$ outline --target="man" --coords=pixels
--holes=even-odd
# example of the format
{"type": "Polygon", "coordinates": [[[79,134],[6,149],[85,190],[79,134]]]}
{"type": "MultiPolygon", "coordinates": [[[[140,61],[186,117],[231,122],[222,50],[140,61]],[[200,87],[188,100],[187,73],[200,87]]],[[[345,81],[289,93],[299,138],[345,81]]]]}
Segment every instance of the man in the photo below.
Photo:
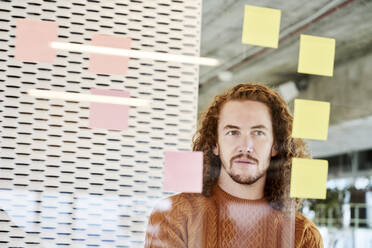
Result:
{"type": "Polygon", "coordinates": [[[223,247],[297,247],[315,248],[323,247],[321,236],[313,223],[299,213],[295,213],[295,206],[299,202],[289,198],[289,188],[291,161],[293,157],[308,157],[305,143],[300,139],[291,138],[292,123],[293,119],[284,100],[277,93],[262,85],[256,84],[239,84],[221,95],[216,96],[213,103],[206,112],[194,140],[193,151],[204,151],[203,194],[187,193],[178,194],[160,202],[151,215],[146,236],[145,247],[204,247],[208,248],[223,247]]]}

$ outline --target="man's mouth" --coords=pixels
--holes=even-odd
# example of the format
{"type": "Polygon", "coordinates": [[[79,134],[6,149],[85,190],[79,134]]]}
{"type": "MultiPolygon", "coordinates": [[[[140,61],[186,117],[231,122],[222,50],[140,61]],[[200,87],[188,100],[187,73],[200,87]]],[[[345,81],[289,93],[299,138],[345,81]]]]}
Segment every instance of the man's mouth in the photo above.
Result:
{"type": "Polygon", "coordinates": [[[237,164],[246,165],[255,165],[257,164],[256,161],[249,159],[245,159],[239,158],[241,159],[235,159],[233,162],[237,164]]]}

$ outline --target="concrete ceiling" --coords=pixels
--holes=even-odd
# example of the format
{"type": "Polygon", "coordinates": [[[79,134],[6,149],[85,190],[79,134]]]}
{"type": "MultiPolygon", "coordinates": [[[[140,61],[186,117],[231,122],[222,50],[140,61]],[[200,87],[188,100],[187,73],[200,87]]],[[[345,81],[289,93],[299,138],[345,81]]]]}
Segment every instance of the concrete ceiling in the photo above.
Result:
{"type": "Polygon", "coordinates": [[[200,90],[199,111],[203,111],[215,95],[222,92],[238,82],[256,81],[272,85],[276,85],[291,80],[298,81],[307,75],[297,73],[299,41],[300,34],[306,34],[334,38],[336,39],[336,48],[335,67],[356,57],[364,56],[372,51],[372,0],[315,0],[311,1],[301,0],[285,0],[280,1],[264,0],[203,0],[201,56],[219,58],[222,63],[217,67],[202,67],[200,71],[200,90]],[[280,38],[279,47],[275,49],[241,44],[242,27],[245,4],[280,9],[282,12],[281,17],[280,38]],[[220,80],[217,75],[224,71],[230,71],[233,77],[226,82],[220,80]]]}
{"type": "Polygon", "coordinates": [[[274,87],[289,81],[294,81],[298,85],[305,81],[305,85],[297,98],[327,101],[331,102],[331,112],[329,138],[327,142],[309,142],[315,156],[323,156],[342,153],[351,150],[372,148],[372,131],[371,127],[372,103],[372,0],[283,0],[279,1],[265,0],[203,0],[201,56],[217,58],[223,63],[217,67],[200,67],[199,112],[204,111],[215,95],[224,91],[239,82],[260,82],[274,87]],[[275,49],[242,44],[241,40],[244,9],[244,4],[273,8],[281,10],[281,22],[279,47],[275,49]],[[324,77],[297,73],[299,39],[301,34],[305,34],[332,38],[336,38],[336,48],[334,77],[324,77]],[[231,72],[232,78],[222,82],[218,75],[225,71],[231,72]]]}
{"type": "Polygon", "coordinates": [[[372,141],[371,136],[367,137],[365,130],[372,130],[372,116],[369,117],[347,121],[337,125],[330,127],[327,141],[311,141],[308,143],[314,157],[327,157],[339,154],[348,153],[353,151],[357,151],[369,149],[372,147],[372,141]]]}

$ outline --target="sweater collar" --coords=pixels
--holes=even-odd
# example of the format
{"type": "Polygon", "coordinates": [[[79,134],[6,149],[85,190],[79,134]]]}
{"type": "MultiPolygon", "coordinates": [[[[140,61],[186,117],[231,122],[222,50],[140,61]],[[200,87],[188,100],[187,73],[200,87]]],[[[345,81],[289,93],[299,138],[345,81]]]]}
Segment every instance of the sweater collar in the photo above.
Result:
{"type": "Polygon", "coordinates": [[[256,205],[257,204],[267,204],[268,202],[266,198],[264,198],[253,200],[240,198],[232,195],[226,192],[222,189],[216,184],[213,189],[213,195],[220,200],[228,202],[232,202],[239,203],[256,205]]]}

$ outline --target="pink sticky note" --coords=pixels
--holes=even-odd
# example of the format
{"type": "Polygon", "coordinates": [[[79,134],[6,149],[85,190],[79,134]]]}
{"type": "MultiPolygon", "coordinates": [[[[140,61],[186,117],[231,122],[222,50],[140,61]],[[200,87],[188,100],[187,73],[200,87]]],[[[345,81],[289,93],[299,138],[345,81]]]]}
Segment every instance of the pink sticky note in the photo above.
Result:
{"type": "Polygon", "coordinates": [[[32,62],[54,62],[56,55],[56,50],[50,47],[51,42],[57,41],[58,35],[58,25],[56,22],[46,21],[38,21],[23,19],[18,19],[16,25],[15,53],[15,59],[23,61],[32,62]]]}
{"type": "MultiPolygon", "coordinates": [[[[129,57],[116,56],[110,55],[96,54],[92,53],[90,56],[89,71],[93,73],[101,74],[118,75],[123,75],[127,73],[128,67],[129,57]]],[[[98,46],[114,48],[126,49],[130,49],[130,45],[131,39],[127,37],[125,37],[114,35],[109,35],[97,34],[92,37],[91,46],[98,46]]]]}
{"type": "Polygon", "coordinates": [[[176,152],[169,152],[164,152],[164,166],[163,189],[164,191],[187,192],[202,193],[203,169],[203,152],[188,152],[184,151],[176,152]]]}
{"type": "MultiPolygon", "coordinates": [[[[99,128],[111,130],[124,130],[128,129],[129,106],[124,105],[112,104],[101,103],[91,102],[90,107],[89,128],[99,128]]],[[[97,89],[91,89],[91,94],[96,95],[114,96],[121,97],[131,97],[128,91],[115,90],[97,89]]]]}

